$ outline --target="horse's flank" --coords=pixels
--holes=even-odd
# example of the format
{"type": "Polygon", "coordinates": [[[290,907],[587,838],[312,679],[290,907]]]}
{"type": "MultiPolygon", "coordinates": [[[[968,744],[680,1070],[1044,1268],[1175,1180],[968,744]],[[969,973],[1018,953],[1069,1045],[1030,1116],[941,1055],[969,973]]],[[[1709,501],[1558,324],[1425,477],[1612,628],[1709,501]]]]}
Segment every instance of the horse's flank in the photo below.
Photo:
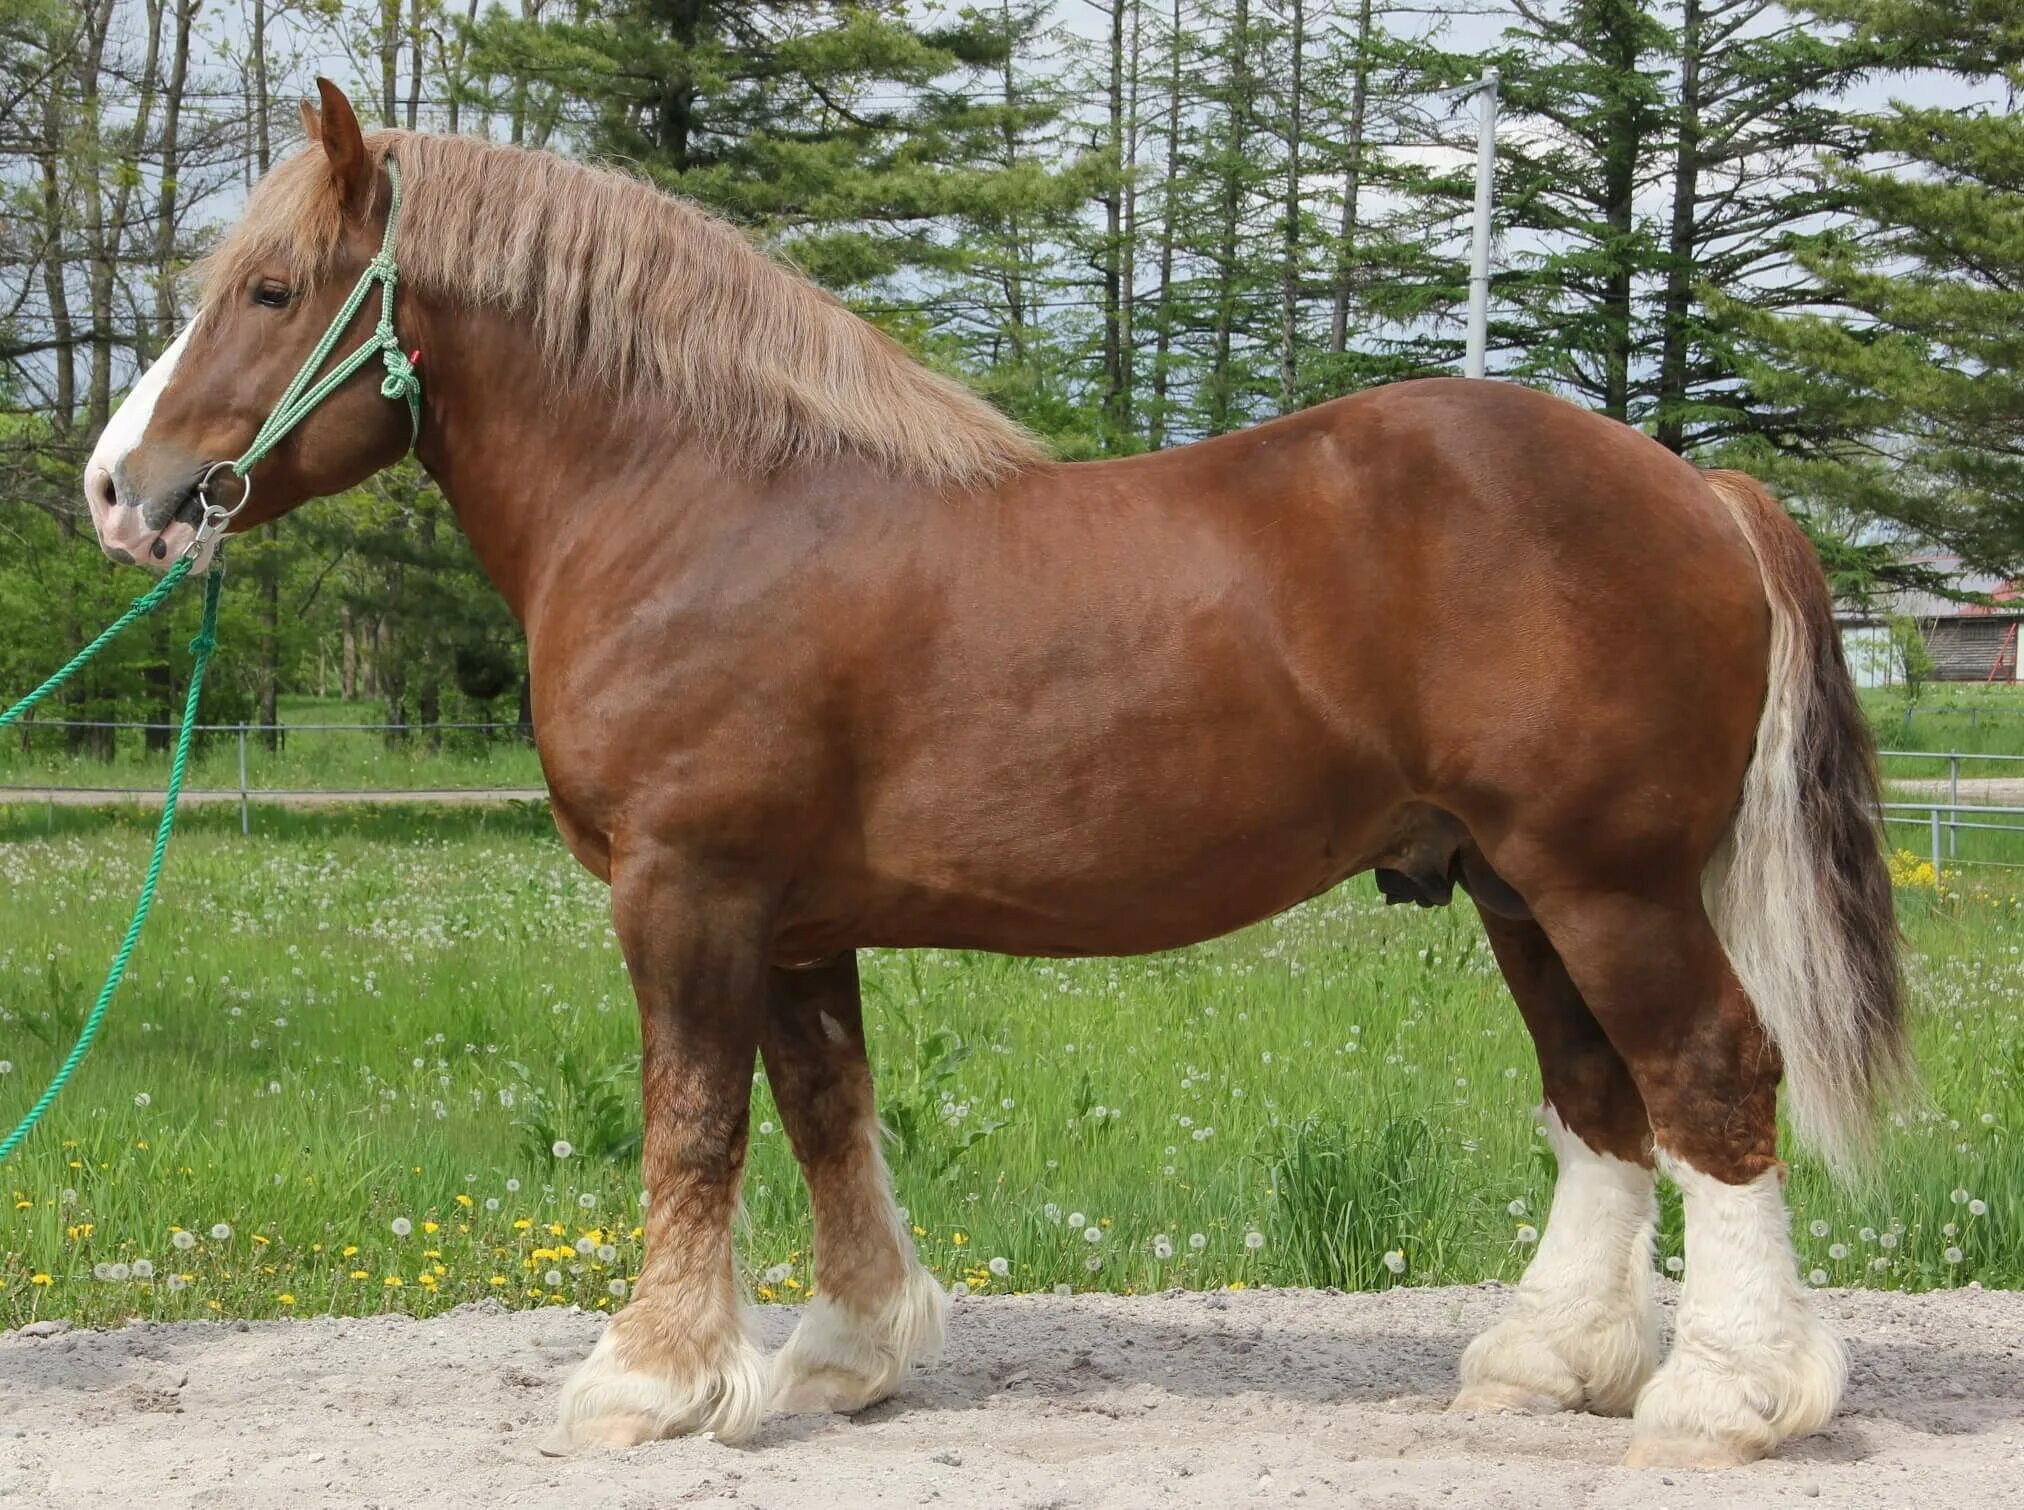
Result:
{"type": "MultiPolygon", "coordinates": [[[[542,359],[559,385],[588,384],[633,407],[644,425],[676,424],[728,466],[751,474],[855,452],[902,477],[934,487],[967,488],[987,484],[1038,459],[1039,449],[1026,433],[962,385],[918,365],[896,343],[824,292],[768,258],[731,225],[623,173],[466,138],[384,131],[366,140],[376,161],[393,152],[404,170],[406,204],[396,254],[403,279],[437,297],[503,308],[529,320],[542,359]]],[[[283,272],[300,292],[324,282],[340,240],[343,208],[314,144],[263,179],[244,216],[207,264],[205,314],[261,272],[283,272]]]]}

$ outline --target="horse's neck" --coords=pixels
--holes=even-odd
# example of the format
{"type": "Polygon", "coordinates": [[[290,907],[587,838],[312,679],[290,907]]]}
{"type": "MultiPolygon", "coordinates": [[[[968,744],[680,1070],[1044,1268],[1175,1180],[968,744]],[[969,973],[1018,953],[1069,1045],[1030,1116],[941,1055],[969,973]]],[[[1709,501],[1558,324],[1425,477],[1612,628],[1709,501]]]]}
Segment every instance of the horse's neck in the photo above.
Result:
{"type": "Polygon", "coordinates": [[[618,532],[644,535],[653,528],[624,507],[655,483],[673,496],[655,523],[664,530],[681,527],[679,499],[686,490],[709,491],[715,479],[715,463],[673,429],[616,403],[607,391],[559,392],[523,323],[491,311],[459,311],[447,318],[425,318],[423,371],[426,412],[418,456],[447,497],[480,562],[523,626],[562,565],[598,537],[618,532]]]}

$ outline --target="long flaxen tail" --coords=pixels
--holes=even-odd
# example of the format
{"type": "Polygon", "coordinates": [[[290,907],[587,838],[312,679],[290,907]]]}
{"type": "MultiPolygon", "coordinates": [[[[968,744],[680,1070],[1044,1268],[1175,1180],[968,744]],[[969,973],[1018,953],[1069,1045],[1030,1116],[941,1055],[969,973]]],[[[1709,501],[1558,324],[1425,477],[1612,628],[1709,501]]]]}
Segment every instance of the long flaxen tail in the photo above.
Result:
{"type": "Polygon", "coordinates": [[[1773,620],[1766,700],[1737,813],[1704,881],[1711,916],[1735,972],[1784,1061],[1789,1116],[1797,1134],[1841,1176],[1859,1171],[1873,1143],[1877,1107],[1912,1080],[1904,1032],[1896,918],[1877,820],[1879,784],[1874,743],[1845,664],[1828,585],[1810,542],[1761,484],[1743,473],[1716,471],[1706,477],[1743,529],[1758,560],[1773,620]]]}

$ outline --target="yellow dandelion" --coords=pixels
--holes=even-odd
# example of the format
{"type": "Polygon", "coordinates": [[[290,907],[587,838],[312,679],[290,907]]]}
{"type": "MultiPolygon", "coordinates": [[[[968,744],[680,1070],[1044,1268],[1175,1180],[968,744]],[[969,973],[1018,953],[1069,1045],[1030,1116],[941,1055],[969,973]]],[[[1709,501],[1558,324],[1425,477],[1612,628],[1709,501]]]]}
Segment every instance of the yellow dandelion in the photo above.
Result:
{"type": "Polygon", "coordinates": [[[295,1298],[292,1294],[284,1293],[278,1296],[278,1302],[284,1306],[293,1306],[295,1303],[295,1298]]]}
{"type": "Polygon", "coordinates": [[[342,1249],[341,1256],[346,1257],[350,1257],[354,1256],[359,1252],[359,1248],[355,1245],[347,1245],[342,1249]]]}
{"type": "Polygon", "coordinates": [[[524,1231],[529,1230],[533,1225],[530,1219],[525,1218],[515,1219],[513,1224],[514,1230],[524,1231]]]}
{"type": "Polygon", "coordinates": [[[384,1277],[383,1284],[385,1288],[399,1288],[403,1286],[404,1282],[400,1275],[391,1274],[384,1277]]]}
{"type": "Polygon", "coordinates": [[[496,1287],[501,1287],[508,1283],[507,1279],[503,1276],[494,1274],[488,1281],[491,1286],[496,1287]]]}
{"type": "Polygon", "coordinates": [[[550,1235],[558,1237],[566,1236],[566,1229],[564,1225],[560,1223],[553,1222],[548,1225],[547,1230],[550,1235]]]}
{"type": "Polygon", "coordinates": [[[46,1287],[53,1284],[52,1276],[47,1273],[35,1273],[30,1280],[33,1285],[46,1287]]]}
{"type": "Polygon", "coordinates": [[[953,1233],[952,1240],[955,1245],[960,1246],[966,1244],[969,1240],[967,1234],[961,1231],[957,1231],[953,1233]]]}
{"type": "Polygon", "coordinates": [[[467,1194],[459,1193],[454,1198],[457,1204],[467,1209],[472,1207],[474,1203],[472,1197],[467,1194]]]}
{"type": "Polygon", "coordinates": [[[368,1271],[361,1269],[355,1269],[350,1272],[349,1276],[352,1280],[359,1281],[363,1281],[370,1277],[368,1271]]]}
{"type": "Polygon", "coordinates": [[[434,1234],[440,1230],[438,1222],[430,1220],[425,1220],[422,1225],[425,1234],[434,1234]]]}

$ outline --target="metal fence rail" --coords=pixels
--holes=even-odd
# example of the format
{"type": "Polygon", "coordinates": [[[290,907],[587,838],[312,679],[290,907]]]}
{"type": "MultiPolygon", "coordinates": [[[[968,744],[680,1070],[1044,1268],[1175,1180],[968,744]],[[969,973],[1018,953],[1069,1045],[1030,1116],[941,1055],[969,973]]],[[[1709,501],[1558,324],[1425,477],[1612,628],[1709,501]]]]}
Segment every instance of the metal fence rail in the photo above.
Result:
{"type": "MultiPolygon", "coordinates": [[[[1945,776],[1905,776],[1886,770],[1886,781],[1899,795],[1881,804],[1880,819],[1888,831],[1917,830],[1937,874],[1944,864],[2024,869],[2024,862],[1959,857],[1961,833],[2018,835],[2020,856],[2024,856],[2024,755],[1947,751],[1882,750],[1881,762],[1943,764],[1945,776]],[[2006,796],[2015,784],[2019,802],[1962,802],[1963,768],[1985,763],[2006,774],[1965,779],[2006,796]],[[1936,787],[1945,782],[1945,796],[1918,801],[1904,796],[1905,787],[1936,787]]],[[[199,724],[199,732],[237,736],[238,781],[233,787],[185,788],[181,800],[194,804],[237,803],[243,832],[249,833],[252,806],[269,801],[294,806],[347,806],[383,803],[450,806],[547,800],[546,788],[534,786],[465,787],[448,785],[408,788],[254,786],[250,780],[249,739],[262,734],[356,733],[408,737],[454,731],[528,735],[528,726],[515,722],[447,722],[428,725],[373,723],[261,723],[199,724]]],[[[151,788],[42,783],[0,783],[0,804],[21,803],[56,806],[156,805],[161,793],[151,788]]],[[[174,725],[136,721],[29,720],[20,727],[55,731],[80,728],[172,733],[174,725]]]]}

